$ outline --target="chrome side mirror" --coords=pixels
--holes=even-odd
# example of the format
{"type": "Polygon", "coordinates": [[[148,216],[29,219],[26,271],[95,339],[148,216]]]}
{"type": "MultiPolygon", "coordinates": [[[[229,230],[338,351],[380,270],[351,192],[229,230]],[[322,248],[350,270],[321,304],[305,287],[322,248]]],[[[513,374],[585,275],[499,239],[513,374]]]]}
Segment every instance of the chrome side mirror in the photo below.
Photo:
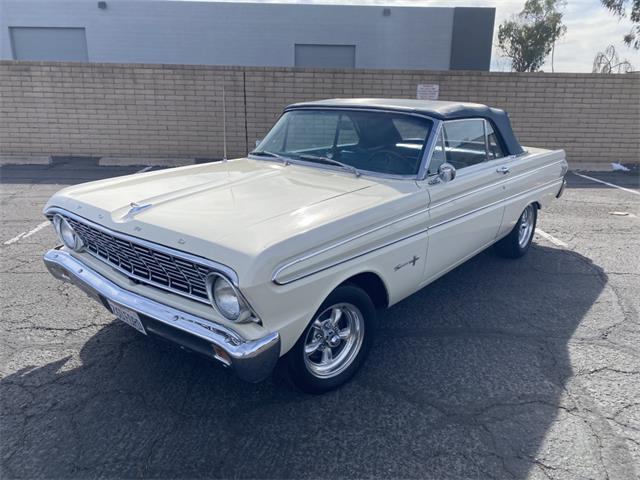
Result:
{"type": "Polygon", "coordinates": [[[445,183],[454,180],[456,176],[456,170],[454,166],[449,163],[442,163],[438,169],[438,177],[441,182],[445,183]]]}

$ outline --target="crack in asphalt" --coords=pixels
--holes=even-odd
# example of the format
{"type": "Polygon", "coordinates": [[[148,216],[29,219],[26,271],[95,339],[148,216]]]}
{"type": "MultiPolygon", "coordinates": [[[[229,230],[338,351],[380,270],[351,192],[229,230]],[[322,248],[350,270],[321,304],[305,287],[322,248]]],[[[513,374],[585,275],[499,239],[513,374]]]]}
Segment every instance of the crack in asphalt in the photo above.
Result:
{"type": "MultiPolygon", "coordinates": [[[[348,387],[323,397],[309,397],[290,391],[279,380],[253,387],[233,382],[226,373],[211,379],[207,367],[172,348],[157,347],[118,323],[69,285],[51,282],[38,257],[28,252],[45,247],[35,243],[2,265],[2,273],[12,284],[3,289],[0,348],[4,361],[0,386],[2,417],[12,421],[0,427],[3,477],[177,477],[194,476],[263,477],[342,476],[329,469],[319,472],[309,460],[320,448],[336,459],[345,454],[343,476],[411,476],[442,478],[449,476],[520,479],[540,475],[550,479],[601,478],[616,480],[636,477],[638,429],[634,413],[638,406],[638,347],[632,343],[640,327],[634,299],[624,289],[640,275],[623,263],[604,270],[579,251],[585,235],[607,233],[615,243],[636,232],[626,226],[623,233],[583,225],[568,232],[543,226],[576,249],[559,251],[535,244],[529,259],[509,270],[485,258],[445,277],[434,287],[439,294],[418,294],[387,316],[374,349],[389,365],[373,358],[348,387]],[[439,299],[449,303],[439,311],[451,316],[453,326],[415,325],[439,299]],[[495,306],[479,300],[479,294],[460,294],[460,289],[474,284],[465,277],[480,283],[499,300],[495,306]],[[524,304],[514,297],[499,297],[526,291],[519,283],[539,281],[540,295],[524,304]],[[586,306],[573,306],[571,298],[547,296],[546,284],[577,294],[586,306]],[[490,321],[503,309],[513,316],[483,327],[474,314],[490,321]],[[610,393],[604,380],[616,386],[614,406],[600,400],[598,395],[610,393]],[[565,432],[586,441],[584,445],[557,444],[565,432]],[[63,460],[46,456],[59,445],[67,449],[63,460]],[[462,348],[449,358],[449,341],[462,348]],[[494,287],[495,274],[504,276],[501,288],[494,287]],[[404,341],[420,356],[406,355],[404,341]],[[479,304],[462,305],[469,295],[479,304]],[[490,361],[485,372],[477,367],[482,361],[490,361]],[[555,448],[568,449],[554,457],[555,448]],[[575,325],[564,316],[578,317],[575,325]],[[603,358],[587,358],[595,351],[603,358]],[[587,310],[598,304],[596,315],[587,310]],[[551,301],[558,314],[546,307],[551,301]],[[528,376],[526,384],[517,374],[528,376]]],[[[580,200],[574,209],[590,203],[580,200]]]]}

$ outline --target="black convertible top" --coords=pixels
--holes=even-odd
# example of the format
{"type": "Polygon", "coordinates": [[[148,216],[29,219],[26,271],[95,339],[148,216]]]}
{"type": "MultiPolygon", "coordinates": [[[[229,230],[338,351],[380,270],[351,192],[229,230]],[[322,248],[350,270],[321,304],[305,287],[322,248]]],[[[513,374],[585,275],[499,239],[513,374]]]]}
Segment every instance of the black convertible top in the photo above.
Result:
{"type": "Polygon", "coordinates": [[[331,99],[291,104],[285,110],[317,108],[354,108],[388,110],[424,114],[439,120],[449,120],[469,118],[484,118],[491,122],[497,131],[510,155],[518,155],[524,151],[513,133],[509,118],[505,111],[480,104],[459,102],[403,99],[356,98],[358,99],[331,99]]]}

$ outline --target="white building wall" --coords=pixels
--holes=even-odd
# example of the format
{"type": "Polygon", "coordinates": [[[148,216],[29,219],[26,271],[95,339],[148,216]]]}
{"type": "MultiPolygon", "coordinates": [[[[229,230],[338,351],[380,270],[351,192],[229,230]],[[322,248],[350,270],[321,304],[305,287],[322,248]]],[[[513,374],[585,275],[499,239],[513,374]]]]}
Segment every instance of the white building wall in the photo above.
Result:
{"type": "Polygon", "coordinates": [[[107,9],[98,9],[98,0],[0,0],[0,59],[13,59],[9,27],[85,27],[88,56],[90,62],[160,63],[259,66],[294,66],[294,44],[335,44],[356,46],[355,67],[362,68],[426,69],[449,70],[454,8],[389,7],[391,15],[383,16],[383,6],[361,6],[247,3],[222,3],[191,1],[136,0],[107,0],[107,9]]]}

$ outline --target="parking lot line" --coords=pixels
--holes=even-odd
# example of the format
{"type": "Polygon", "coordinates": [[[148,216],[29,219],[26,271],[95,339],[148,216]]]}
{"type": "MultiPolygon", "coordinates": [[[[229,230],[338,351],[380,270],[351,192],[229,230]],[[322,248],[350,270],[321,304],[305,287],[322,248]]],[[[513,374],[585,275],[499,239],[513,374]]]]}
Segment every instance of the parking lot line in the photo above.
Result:
{"type": "Polygon", "coordinates": [[[612,187],[628,192],[633,194],[640,195],[640,192],[635,190],[630,189],[601,180],[593,177],[575,172],[573,172],[573,174],[586,179],[599,183],[612,187]]]}
{"type": "MultiPolygon", "coordinates": [[[[3,245],[10,245],[18,242],[29,237],[34,234],[50,225],[50,221],[44,221],[29,231],[23,232],[10,239],[3,242],[3,245]]],[[[149,171],[155,167],[153,166],[147,166],[134,173],[143,173],[149,171]]]]}
{"type": "Polygon", "coordinates": [[[543,238],[547,240],[555,245],[560,247],[563,248],[568,248],[568,245],[564,242],[551,235],[544,231],[538,228],[536,228],[536,233],[537,233],[543,238]]]}
{"type": "Polygon", "coordinates": [[[27,238],[41,230],[51,224],[48,220],[41,223],[32,229],[27,232],[23,232],[16,236],[8,240],[3,243],[5,245],[9,245],[17,242],[23,239],[27,238]]]}

